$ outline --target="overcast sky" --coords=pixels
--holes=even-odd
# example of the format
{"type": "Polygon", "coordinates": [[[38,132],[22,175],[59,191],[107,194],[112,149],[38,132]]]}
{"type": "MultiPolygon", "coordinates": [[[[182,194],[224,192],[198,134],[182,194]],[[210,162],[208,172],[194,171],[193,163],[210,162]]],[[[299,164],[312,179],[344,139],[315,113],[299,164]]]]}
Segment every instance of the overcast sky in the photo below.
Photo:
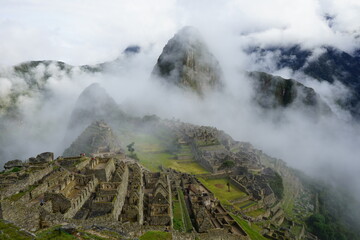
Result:
{"type": "Polygon", "coordinates": [[[126,1],[112,0],[99,1],[91,0],[84,1],[76,0],[0,0],[0,65],[12,65],[24,61],[36,59],[48,59],[61,60],[76,65],[102,62],[116,58],[127,45],[138,44],[145,48],[151,48],[159,52],[170,37],[180,28],[186,25],[196,26],[209,40],[209,44],[232,43],[237,46],[245,46],[250,43],[267,44],[277,44],[300,43],[307,48],[325,44],[333,45],[350,52],[355,46],[359,46],[359,39],[355,39],[360,33],[360,0],[352,0],[224,0],[220,1],[200,0],[195,1],[189,0],[155,0],[151,1],[145,0],[126,1]]]}

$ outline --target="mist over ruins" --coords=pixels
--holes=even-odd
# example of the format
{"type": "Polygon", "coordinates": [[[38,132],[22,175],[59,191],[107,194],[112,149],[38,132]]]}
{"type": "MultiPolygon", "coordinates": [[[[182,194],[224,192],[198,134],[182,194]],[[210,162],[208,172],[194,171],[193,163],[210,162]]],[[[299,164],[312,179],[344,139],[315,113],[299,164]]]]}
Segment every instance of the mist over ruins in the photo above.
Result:
{"type": "Polygon", "coordinates": [[[92,0],[85,4],[81,2],[9,1],[0,2],[0,35],[2,39],[0,65],[0,239],[139,239],[292,240],[360,240],[360,187],[359,162],[360,148],[360,4],[355,1],[316,0],[281,0],[276,2],[231,0],[221,1],[172,1],[158,0],[152,3],[144,0],[103,2],[92,0]]]}

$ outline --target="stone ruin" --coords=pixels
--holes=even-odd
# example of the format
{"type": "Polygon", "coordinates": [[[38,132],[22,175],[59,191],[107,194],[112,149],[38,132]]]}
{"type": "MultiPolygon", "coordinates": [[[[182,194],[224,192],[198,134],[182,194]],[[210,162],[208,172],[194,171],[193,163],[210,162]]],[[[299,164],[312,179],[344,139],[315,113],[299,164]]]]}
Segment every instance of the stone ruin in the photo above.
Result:
{"type": "Polygon", "coordinates": [[[46,153],[37,158],[43,161],[31,161],[24,163],[20,175],[28,171],[34,171],[35,175],[29,178],[25,178],[21,181],[15,181],[3,186],[1,190],[1,215],[3,219],[11,221],[28,230],[35,230],[55,225],[65,221],[80,225],[89,221],[93,223],[119,224],[119,226],[130,225],[134,229],[140,227],[173,230],[173,197],[180,191],[184,194],[187,204],[185,210],[193,220],[192,224],[194,231],[200,234],[207,234],[215,229],[220,230],[227,234],[235,234],[241,239],[248,239],[246,234],[210,191],[193,176],[170,170],[154,173],[145,169],[134,160],[126,157],[121,158],[115,157],[87,157],[83,155],[75,157],[53,159],[52,154],[46,153]],[[18,208],[25,207],[24,211],[18,212],[18,208]],[[9,192],[8,189],[17,189],[17,193],[15,190],[9,192]],[[44,157],[50,155],[50,160],[44,157]],[[17,204],[15,209],[13,204],[17,204]],[[15,199],[19,194],[19,198],[15,199]]]}
{"type": "Polygon", "coordinates": [[[154,173],[146,172],[144,176],[144,193],[145,197],[144,202],[144,212],[146,217],[145,219],[145,223],[150,225],[159,226],[166,226],[173,227],[172,214],[172,197],[170,181],[168,174],[157,172],[159,173],[154,173]]]}
{"type": "Polygon", "coordinates": [[[110,155],[114,153],[120,153],[122,152],[121,148],[120,141],[116,135],[107,123],[103,121],[95,121],[91,123],[63,153],[64,156],[68,157],[77,155],[78,153],[93,154],[106,154],[106,153],[110,155]]]}
{"type": "Polygon", "coordinates": [[[269,185],[268,184],[264,176],[260,175],[256,175],[251,173],[244,173],[243,175],[239,175],[231,176],[230,178],[235,185],[244,192],[248,194],[253,200],[261,203],[268,207],[274,205],[275,201],[277,200],[273,191],[269,185]]]}
{"type": "Polygon", "coordinates": [[[127,192],[123,209],[122,209],[120,217],[120,221],[124,223],[126,222],[135,223],[142,225],[144,220],[143,205],[144,192],[143,179],[143,171],[141,167],[137,163],[129,164],[129,172],[130,170],[129,178],[129,182],[127,188],[127,192]]]}
{"type": "Polygon", "coordinates": [[[13,160],[5,163],[4,168],[13,171],[8,171],[0,175],[0,198],[3,199],[7,197],[17,193],[25,190],[31,185],[35,184],[45,176],[51,173],[53,169],[49,164],[54,158],[53,153],[45,152],[40,154],[35,157],[30,158],[25,162],[18,160],[13,160]]]}
{"type": "MultiPolygon", "coordinates": [[[[208,233],[215,229],[223,230],[223,234],[229,233],[236,235],[238,239],[248,239],[248,235],[242,228],[225,209],[211,191],[208,189],[192,175],[184,173],[180,173],[171,169],[166,169],[166,171],[169,175],[171,180],[173,191],[175,192],[181,191],[184,196],[184,201],[195,230],[200,233],[208,233]]],[[[178,194],[177,198],[182,198],[178,194]]]]}
{"type": "MultiPolygon", "coordinates": [[[[8,173],[0,177],[1,194],[2,198],[0,214],[4,219],[12,221],[29,230],[38,229],[65,221],[81,225],[88,222],[93,223],[117,224],[116,226],[132,231],[136,229],[160,229],[173,231],[173,205],[174,199],[180,200],[183,194],[184,202],[183,210],[187,212],[191,221],[191,231],[198,234],[210,235],[216,230],[218,234],[229,234],[239,239],[249,239],[246,233],[209,190],[192,175],[177,172],[171,169],[165,169],[161,172],[154,173],[147,170],[136,161],[118,152],[105,152],[99,148],[91,157],[86,157],[84,153],[74,157],[58,157],[55,161],[52,153],[43,153],[25,163],[14,161],[10,162],[6,165],[8,170],[15,167],[20,168],[20,172],[8,173]],[[30,212],[26,211],[20,214],[16,214],[11,207],[11,197],[25,193],[16,203],[19,208],[26,203],[30,212]],[[31,218],[37,216],[31,224],[27,221],[21,220],[31,218]]],[[[215,128],[204,127],[196,128],[192,124],[170,123],[171,127],[176,127],[179,144],[189,145],[196,161],[215,175],[228,177],[231,183],[248,195],[239,201],[255,200],[257,205],[239,213],[246,219],[246,212],[262,208],[266,209],[266,213],[262,216],[278,226],[285,220],[283,211],[265,177],[272,173],[261,165],[258,153],[250,146],[233,140],[228,136],[215,128]],[[236,164],[231,170],[225,171],[220,169],[221,164],[229,160],[236,164]]],[[[273,230],[263,234],[274,235],[273,230]]],[[[108,127],[97,123],[102,128],[108,127]]]]}
{"type": "Polygon", "coordinates": [[[240,142],[234,140],[224,132],[212,127],[201,126],[201,127],[191,124],[173,121],[164,121],[163,125],[176,133],[178,144],[190,146],[196,161],[207,170],[213,173],[224,172],[224,169],[221,169],[222,164],[226,161],[232,161],[238,166],[242,166],[255,171],[261,171],[263,167],[257,152],[252,147],[240,142]]]}

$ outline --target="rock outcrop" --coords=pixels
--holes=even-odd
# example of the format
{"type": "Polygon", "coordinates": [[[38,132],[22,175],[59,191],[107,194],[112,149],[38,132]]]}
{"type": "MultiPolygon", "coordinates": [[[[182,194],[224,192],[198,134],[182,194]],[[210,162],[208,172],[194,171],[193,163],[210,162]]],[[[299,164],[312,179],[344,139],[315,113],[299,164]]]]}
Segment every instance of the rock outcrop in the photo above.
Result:
{"type": "Polygon", "coordinates": [[[54,154],[51,152],[46,152],[42,153],[36,156],[36,158],[32,157],[33,158],[29,158],[29,163],[33,164],[37,164],[48,163],[54,160],[54,154]]]}
{"type": "Polygon", "coordinates": [[[262,72],[252,72],[248,75],[254,80],[255,90],[255,101],[262,107],[266,109],[272,109],[280,107],[288,107],[292,105],[301,105],[314,110],[317,112],[328,114],[332,112],[330,108],[312,88],[307,87],[300,83],[292,79],[287,79],[262,72]]]}
{"type": "Polygon", "coordinates": [[[70,147],[65,150],[63,156],[75,156],[81,153],[90,154],[95,153],[108,152],[112,152],[114,153],[120,151],[120,142],[116,135],[113,132],[109,126],[103,121],[96,121],[86,128],[82,134],[72,143],[70,147]]]}
{"type": "Polygon", "coordinates": [[[10,169],[16,167],[21,167],[23,166],[23,162],[20,160],[13,160],[6,162],[4,165],[4,169],[10,169]]]}
{"type": "Polygon", "coordinates": [[[189,89],[194,91],[200,95],[204,95],[208,91],[221,89],[223,85],[222,80],[222,71],[218,62],[214,56],[210,52],[208,48],[202,39],[198,30],[192,27],[185,27],[178,32],[173,38],[169,40],[158,59],[153,71],[153,76],[159,77],[165,80],[165,82],[178,86],[185,89],[189,89]]]}

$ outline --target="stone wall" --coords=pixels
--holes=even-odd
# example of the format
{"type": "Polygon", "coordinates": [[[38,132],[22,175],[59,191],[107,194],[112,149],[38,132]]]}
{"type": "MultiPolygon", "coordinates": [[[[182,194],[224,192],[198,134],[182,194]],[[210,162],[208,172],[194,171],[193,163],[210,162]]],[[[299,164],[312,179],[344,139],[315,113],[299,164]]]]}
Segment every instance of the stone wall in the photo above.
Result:
{"type": "Polygon", "coordinates": [[[194,156],[194,159],[203,167],[210,172],[215,172],[215,170],[211,164],[207,161],[206,160],[202,155],[195,143],[191,143],[190,145],[192,152],[194,156]]]}
{"type": "Polygon", "coordinates": [[[5,189],[0,192],[0,199],[3,199],[24,190],[29,186],[34,184],[41,180],[43,177],[50,173],[53,169],[52,165],[49,165],[38,171],[30,172],[28,177],[22,180],[17,181],[15,184],[11,185],[5,189]]]}
{"type": "Polygon", "coordinates": [[[244,186],[237,181],[231,177],[230,178],[230,182],[238,188],[243,192],[247,194],[248,195],[250,195],[245,186],[244,186]]]}
{"type": "Polygon", "coordinates": [[[129,169],[129,180],[127,188],[127,194],[124,206],[120,215],[120,220],[123,222],[136,222],[142,226],[144,219],[144,212],[143,214],[144,208],[143,204],[144,193],[143,174],[142,169],[137,163],[133,163],[128,165],[129,169]]]}
{"type": "Polygon", "coordinates": [[[64,196],[64,195],[60,193],[46,192],[44,196],[44,200],[47,202],[51,201],[52,207],[52,212],[55,212],[53,213],[59,212],[63,214],[70,209],[71,205],[71,201],[64,196]]]}
{"type": "Polygon", "coordinates": [[[244,210],[241,211],[245,213],[253,211],[260,209],[264,207],[264,204],[262,202],[258,202],[256,205],[249,207],[244,210]]]}
{"type": "Polygon", "coordinates": [[[98,184],[98,179],[94,177],[92,177],[92,178],[81,191],[81,192],[76,198],[71,200],[71,208],[66,212],[64,216],[67,218],[71,218],[75,216],[76,212],[80,210],[80,209],[90,196],[93,192],[95,192],[96,187],[98,184]]]}
{"type": "Polygon", "coordinates": [[[95,174],[96,177],[101,181],[108,182],[110,179],[112,175],[112,174],[115,170],[115,163],[113,158],[107,158],[103,159],[95,158],[90,161],[87,171],[87,174],[95,174]],[[104,168],[96,169],[96,166],[99,164],[105,164],[104,168]]]}
{"type": "Polygon", "coordinates": [[[38,204],[34,205],[27,204],[27,201],[18,201],[14,202],[6,200],[5,200],[1,202],[3,219],[14,223],[18,226],[25,229],[33,231],[35,231],[39,229],[39,210],[40,206],[38,204]]]}
{"type": "Polygon", "coordinates": [[[168,190],[169,194],[168,199],[170,204],[169,208],[170,212],[170,225],[172,229],[173,226],[173,204],[172,200],[173,200],[172,194],[171,187],[170,177],[167,175],[166,177],[168,186],[168,190]]]}
{"type": "Polygon", "coordinates": [[[229,232],[225,229],[213,229],[206,233],[196,234],[197,238],[203,240],[250,240],[250,237],[248,236],[236,235],[228,233],[229,232]]]}
{"type": "Polygon", "coordinates": [[[122,176],[122,181],[119,186],[115,201],[114,202],[113,208],[112,215],[115,220],[118,220],[125,201],[126,194],[127,190],[129,175],[129,171],[127,166],[125,166],[123,175],[122,176]]]}
{"type": "Polygon", "coordinates": [[[63,178],[68,177],[69,173],[66,171],[60,168],[58,169],[53,171],[50,176],[41,181],[42,183],[30,192],[31,198],[35,198],[43,194],[47,191],[52,188],[57,184],[59,180],[63,178]]]}
{"type": "Polygon", "coordinates": [[[276,198],[274,193],[269,194],[271,195],[264,196],[263,201],[265,205],[269,206],[273,205],[276,201],[276,198]]]}
{"type": "Polygon", "coordinates": [[[109,202],[110,201],[96,202],[94,201],[92,204],[92,209],[95,209],[94,212],[99,212],[103,214],[105,214],[110,213],[113,209],[113,205],[111,201],[109,202]]]}
{"type": "Polygon", "coordinates": [[[81,162],[75,166],[77,168],[75,169],[82,170],[83,169],[89,164],[90,160],[88,157],[87,159],[81,162]]]}

